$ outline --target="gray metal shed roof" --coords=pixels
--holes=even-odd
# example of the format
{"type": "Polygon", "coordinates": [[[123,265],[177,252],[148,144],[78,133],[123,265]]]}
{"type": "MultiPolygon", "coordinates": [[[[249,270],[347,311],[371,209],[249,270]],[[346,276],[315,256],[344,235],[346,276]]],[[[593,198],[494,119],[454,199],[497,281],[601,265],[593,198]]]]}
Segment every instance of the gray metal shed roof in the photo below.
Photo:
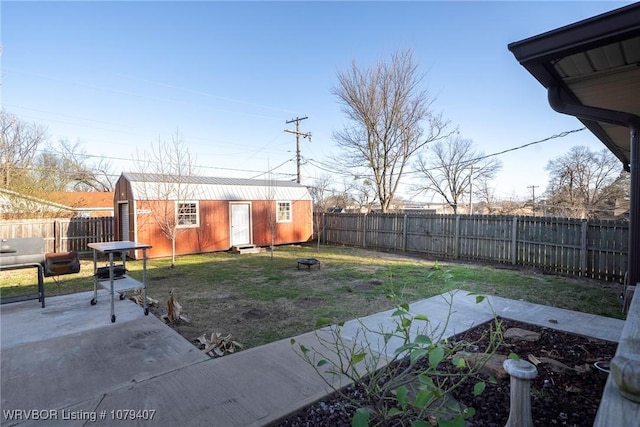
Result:
{"type": "Polygon", "coordinates": [[[149,200],[158,199],[157,195],[171,193],[167,198],[177,200],[224,200],[239,201],[262,200],[311,200],[311,196],[306,186],[289,181],[260,180],[254,179],[230,178],[195,176],[180,177],[171,175],[149,174],[130,172],[125,172],[121,174],[130,182],[135,200],[149,200]]]}

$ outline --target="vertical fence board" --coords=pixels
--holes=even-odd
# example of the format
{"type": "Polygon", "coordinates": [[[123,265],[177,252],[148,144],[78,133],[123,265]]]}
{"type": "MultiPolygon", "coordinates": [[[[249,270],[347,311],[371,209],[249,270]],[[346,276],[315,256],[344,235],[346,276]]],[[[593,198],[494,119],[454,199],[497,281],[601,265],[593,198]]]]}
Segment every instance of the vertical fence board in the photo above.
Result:
{"type": "MultiPolygon", "coordinates": [[[[325,243],[341,244],[375,249],[412,252],[440,258],[457,258],[529,266],[568,275],[584,276],[607,281],[622,281],[628,268],[628,222],[622,221],[500,216],[472,216],[424,214],[342,214],[325,213],[323,232],[325,243]]],[[[46,219],[32,220],[9,220],[0,222],[0,238],[44,237],[46,252],[66,251],[89,252],[88,243],[111,241],[114,237],[113,217],[101,218],[46,219]]]]}
{"type": "Polygon", "coordinates": [[[433,214],[374,214],[325,214],[327,243],[332,243],[363,246],[374,249],[412,252],[440,258],[456,258],[528,266],[567,275],[583,276],[612,281],[622,281],[627,268],[628,246],[628,221],[606,221],[539,217],[437,215],[433,214]]]}
{"type": "Polygon", "coordinates": [[[42,237],[45,241],[45,252],[57,252],[76,251],[80,253],[90,253],[87,243],[112,241],[114,237],[113,217],[102,217],[100,218],[74,218],[52,219],[14,220],[1,221],[0,226],[0,238],[15,238],[42,237]]]}

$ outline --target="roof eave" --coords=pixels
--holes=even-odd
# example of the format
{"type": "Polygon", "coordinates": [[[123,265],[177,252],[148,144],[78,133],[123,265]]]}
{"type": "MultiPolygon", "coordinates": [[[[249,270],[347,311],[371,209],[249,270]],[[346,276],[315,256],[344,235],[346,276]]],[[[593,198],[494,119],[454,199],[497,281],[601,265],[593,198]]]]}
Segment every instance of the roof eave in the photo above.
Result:
{"type": "MultiPolygon", "coordinates": [[[[550,31],[516,42],[510,43],[508,47],[520,64],[540,83],[548,90],[555,87],[560,87],[575,103],[581,103],[554,68],[553,61],[581,52],[612,43],[618,42],[633,36],[640,35],[640,22],[636,16],[640,16],[640,3],[636,3],[599,15],[550,31]]],[[[598,122],[582,118],[578,118],[623,164],[625,169],[629,169],[629,158],[609,136],[598,122]]]]}
{"type": "Polygon", "coordinates": [[[598,46],[616,42],[627,38],[629,34],[640,30],[640,26],[636,14],[640,14],[640,3],[636,3],[599,15],[547,32],[517,42],[509,43],[508,48],[522,65],[531,71],[526,64],[534,62],[547,62],[552,59],[566,56],[598,46]]]}

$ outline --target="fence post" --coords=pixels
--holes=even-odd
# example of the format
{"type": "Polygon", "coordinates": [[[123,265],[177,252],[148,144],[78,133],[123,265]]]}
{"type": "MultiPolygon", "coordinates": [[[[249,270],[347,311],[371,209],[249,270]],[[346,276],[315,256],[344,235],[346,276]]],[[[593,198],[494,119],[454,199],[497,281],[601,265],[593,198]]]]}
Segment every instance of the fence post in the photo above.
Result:
{"type": "Polygon", "coordinates": [[[366,227],[368,213],[367,215],[366,212],[363,218],[363,229],[362,240],[362,244],[363,248],[366,248],[366,227]]]}
{"type": "Polygon", "coordinates": [[[403,220],[403,242],[402,251],[405,252],[406,252],[407,242],[407,214],[405,214],[403,220]]]}
{"type": "Polygon", "coordinates": [[[518,218],[517,216],[513,216],[512,223],[512,230],[511,253],[511,261],[514,266],[517,262],[517,240],[518,218]]]}
{"type": "Polygon", "coordinates": [[[587,273],[587,266],[588,252],[587,237],[588,223],[586,219],[583,219],[581,223],[581,239],[580,262],[580,275],[584,277],[587,273]]]}
{"type": "Polygon", "coordinates": [[[459,258],[460,233],[460,215],[456,215],[455,223],[455,227],[454,234],[455,232],[454,241],[454,258],[457,259],[459,258]]]}
{"type": "Polygon", "coordinates": [[[55,253],[59,252],[61,248],[60,243],[61,245],[61,233],[59,220],[54,220],[53,229],[54,227],[54,245],[53,243],[54,248],[53,249],[55,253]]]}

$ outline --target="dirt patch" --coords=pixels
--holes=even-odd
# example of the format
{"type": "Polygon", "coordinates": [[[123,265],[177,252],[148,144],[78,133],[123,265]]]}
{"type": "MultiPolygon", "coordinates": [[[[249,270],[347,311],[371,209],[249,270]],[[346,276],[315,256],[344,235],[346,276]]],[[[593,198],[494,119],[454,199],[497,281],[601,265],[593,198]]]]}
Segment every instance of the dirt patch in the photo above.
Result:
{"type": "MultiPolygon", "coordinates": [[[[322,299],[310,300],[301,306],[294,301],[290,301],[285,298],[279,298],[273,301],[260,301],[240,296],[232,293],[224,292],[206,294],[196,298],[184,298],[178,293],[177,298],[183,309],[182,314],[188,318],[189,322],[181,321],[171,325],[173,329],[191,342],[204,333],[209,334],[215,331],[225,335],[230,333],[234,340],[240,342],[247,348],[296,335],[294,329],[297,325],[297,321],[312,304],[322,304],[322,299]]],[[[165,301],[161,301],[159,307],[152,307],[151,311],[158,317],[166,313],[165,301]]]]}
{"type": "MultiPolygon", "coordinates": [[[[191,321],[170,325],[190,342],[203,334],[219,333],[228,334],[248,348],[291,337],[316,329],[318,318],[329,318],[338,322],[392,309],[395,305],[387,299],[387,295],[396,293],[406,300],[416,300],[428,297],[432,287],[440,294],[441,289],[431,285],[430,278],[446,271],[445,265],[433,267],[433,263],[423,258],[396,254],[348,248],[317,253],[300,248],[300,256],[318,258],[322,263],[320,269],[296,269],[297,248],[276,254],[275,259],[266,259],[260,255],[225,259],[223,255],[211,255],[212,261],[208,261],[197,268],[156,268],[149,271],[149,295],[159,301],[159,307],[152,307],[152,312],[159,317],[167,313],[166,304],[171,287],[176,288],[176,298],[182,307],[182,314],[191,321]],[[403,260],[401,276],[364,272],[359,269],[377,271],[394,260],[403,260]]],[[[478,287],[485,294],[495,294],[493,286],[481,283],[478,287]]],[[[529,295],[522,295],[528,301],[529,295]]]]}
{"type": "Polygon", "coordinates": [[[354,267],[355,272],[356,271],[370,273],[374,273],[380,270],[382,268],[378,266],[368,265],[361,265],[354,267]]]}
{"type": "Polygon", "coordinates": [[[216,299],[227,299],[231,297],[231,293],[228,293],[224,292],[222,293],[217,293],[212,295],[213,298],[216,299]]]}
{"type": "Polygon", "coordinates": [[[271,314],[267,312],[258,308],[252,308],[247,311],[243,313],[242,312],[242,317],[249,320],[254,319],[264,319],[264,318],[269,316],[271,314]]]}
{"type": "Polygon", "coordinates": [[[295,306],[302,309],[309,309],[309,308],[322,306],[324,303],[324,299],[320,298],[308,297],[310,298],[303,298],[298,300],[294,302],[295,306]]]}

